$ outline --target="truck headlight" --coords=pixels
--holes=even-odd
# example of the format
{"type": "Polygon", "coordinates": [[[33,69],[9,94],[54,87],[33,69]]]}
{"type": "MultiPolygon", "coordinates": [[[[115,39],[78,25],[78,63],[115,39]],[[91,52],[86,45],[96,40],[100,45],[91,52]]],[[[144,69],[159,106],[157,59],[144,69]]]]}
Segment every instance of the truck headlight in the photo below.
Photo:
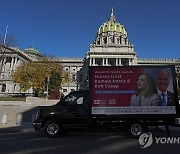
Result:
{"type": "Polygon", "coordinates": [[[35,119],[38,119],[39,118],[41,113],[41,109],[40,109],[36,112],[35,119]]]}

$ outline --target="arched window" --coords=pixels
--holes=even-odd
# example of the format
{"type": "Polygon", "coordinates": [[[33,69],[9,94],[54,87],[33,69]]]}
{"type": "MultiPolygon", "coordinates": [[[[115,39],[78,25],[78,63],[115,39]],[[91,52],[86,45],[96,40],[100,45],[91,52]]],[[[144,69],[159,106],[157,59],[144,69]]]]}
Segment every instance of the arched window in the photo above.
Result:
{"type": "Polygon", "coordinates": [[[104,44],[107,44],[107,37],[106,37],[102,40],[104,40],[104,44]]]}
{"type": "Polygon", "coordinates": [[[120,44],[120,38],[117,38],[117,44],[120,44]]]}
{"type": "Polygon", "coordinates": [[[6,90],[6,84],[2,84],[2,87],[1,92],[5,92],[6,90]]]}

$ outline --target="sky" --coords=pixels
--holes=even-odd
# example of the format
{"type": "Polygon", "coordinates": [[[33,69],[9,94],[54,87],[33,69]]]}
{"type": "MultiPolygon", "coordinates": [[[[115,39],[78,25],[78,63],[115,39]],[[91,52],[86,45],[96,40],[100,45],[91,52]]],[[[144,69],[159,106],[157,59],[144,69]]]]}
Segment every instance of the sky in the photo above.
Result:
{"type": "Polygon", "coordinates": [[[8,34],[13,35],[16,39],[17,45],[22,49],[24,49],[32,46],[42,53],[43,55],[59,57],[84,58],[87,52],[90,48],[90,44],[93,43],[100,25],[107,21],[110,15],[112,7],[114,8],[114,13],[116,20],[124,26],[128,34],[128,38],[133,45],[138,56],[138,58],[180,58],[180,0],[0,0],[0,34],[4,35],[8,25],[8,34]]]}

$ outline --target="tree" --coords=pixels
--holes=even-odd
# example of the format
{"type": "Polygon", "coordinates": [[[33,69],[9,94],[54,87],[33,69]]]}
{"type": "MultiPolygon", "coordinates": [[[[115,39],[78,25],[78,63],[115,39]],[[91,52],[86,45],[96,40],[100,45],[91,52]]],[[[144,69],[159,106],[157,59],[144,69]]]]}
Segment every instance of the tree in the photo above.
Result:
{"type": "Polygon", "coordinates": [[[60,91],[62,80],[62,74],[56,71],[52,71],[51,76],[49,79],[49,82],[47,82],[48,86],[46,85],[47,86],[46,89],[48,88],[48,95],[50,99],[60,99],[60,91]]]}
{"type": "Polygon", "coordinates": [[[29,62],[23,65],[19,66],[16,70],[12,72],[12,77],[14,80],[16,82],[20,84],[20,87],[21,91],[25,92],[27,90],[31,88],[34,90],[35,96],[38,96],[38,93],[44,90],[45,88],[46,80],[52,76],[53,72],[55,72],[59,73],[59,77],[61,78],[59,85],[61,85],[61,81],[65,80],[67,80],[62,78],[64,77],[68,77],[64,74],[66,74],[63,70],[62,66],[59,64],[49,59],[42,59],[42,61],[36,62],[29,62]]]}
{"type": "Polygon", "coordinates": [[[17,46],[16,40],[14,36],[12,35],[7,35],[4,43],[4,36],[0,34],[0,44],[5,46],[8,47],[13,47],[17,46]]]}
{"type": "Polygon", "coordinates": [[[51,76],[49,82],[49,91],[54,90],[55,90],[59,91],[61,86],[62,80],[62,75],[61,77],[62,74],[58,72],[54,71],[52,71],[51,76]]]}

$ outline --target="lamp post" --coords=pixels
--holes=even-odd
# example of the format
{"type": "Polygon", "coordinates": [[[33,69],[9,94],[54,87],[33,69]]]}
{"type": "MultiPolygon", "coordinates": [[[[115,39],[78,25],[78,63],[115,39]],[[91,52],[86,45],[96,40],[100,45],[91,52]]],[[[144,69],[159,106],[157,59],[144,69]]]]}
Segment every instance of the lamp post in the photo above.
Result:
{"type": "Polygon", "coordinates": [[[47,90],[46,99],[48,99],[48,95],[49,89],[48,91],[49,85],[49,79],[51,78],[47,77],[47,88],[46,92],[47,90]]]}

